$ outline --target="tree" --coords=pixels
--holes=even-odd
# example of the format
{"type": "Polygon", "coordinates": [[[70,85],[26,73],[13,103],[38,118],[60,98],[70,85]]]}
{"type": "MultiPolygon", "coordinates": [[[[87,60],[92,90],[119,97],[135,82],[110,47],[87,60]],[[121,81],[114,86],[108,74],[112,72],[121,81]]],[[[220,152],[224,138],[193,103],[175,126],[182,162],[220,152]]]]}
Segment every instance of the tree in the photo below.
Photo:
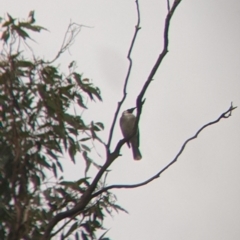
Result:
{"type": "MultiPolygon", "coordinates": [[[[120,188],[132,188],[142,186],[159,177],[161,173],[174,163],[183,151],[188,142],[197,137],[202,130],[224,118],[229,117],[234,109],[233,105],[216,120],[205,125],[197,131],[196,135],[186,140],[178,154],[168,166],[146,181],[135,185],[117,185],[107,186],[105,180],[108,168],[119,157],[121,148],[128,139],[120,140],[113,151],[110,150],[114,129],[122,104],[126,100],[127,86],[132,66],[131,54],[140,26],[140,14],[138,1],[136,1],[138,21],[132,42],[129,50],[128,57],[130,63],[123,91],[123,97],[117,107],[107,143],[105,143],[98,137],[97,132],[103,129],[103,124],[99,122],[86,124],[81,116],[72,111],[72,109],[86,108],[86,98],[101,100],[100,91],[89,80],[76,72],[74,62],[69,64],[69,74],[64,74],[53,64],[71,44],[81,26],[70,24],[68,31],[71,35],[70,40],[66,37],[62,47],[56,57],[49,62],[34,56],[26,58],[24,46],[28,48],[29,30],[38,32],[45,29],[35,24],[34,13],[30,13],[27,21],[18,21],[9,15],[2,25],[3,31],[2,37],[3,45],[3,53],[1,61],[1,91],[2,121],[3,127],[1,131],[1,191],[5,194],[1,194],[1,239],[49,239],[60,233],[62,239],[67,239],[70,234],[74,234],[77,240],[80,236],[84,239],[95,238],[95,232],[102,228],[105,212],[109,212],[113,209],[118,210],[125,210],[115,203],[115,196],[108,190],[120,188]],[[86,161],[86,174],[91,164],[98,169],[98,174],[91,179],[84,176],[73,182],[66,181],[58,176],[62,169],[61,160],[67,152],[74,163],[78,151],[82,154],[82,158],[86,161]],[[106,160],[103,166],[99,166],[90,158],[91,146],[91,140],[100,141],[106,150],[106,160]],[[66,233],[62,231],[66,226],[71,226],[66,233]],[[55,180],[50,182],[49,178],[54,174],[55,180]]],[[[171,7],[168,1],[168,12],[165,23],[164,40],[164,48],[152,69],[136,101],[137,111],[136,131],[143,107],[145,93],[161,63],[168,51],[168,36],[170,21],[181,0],[176,0],[171,7]]]]}

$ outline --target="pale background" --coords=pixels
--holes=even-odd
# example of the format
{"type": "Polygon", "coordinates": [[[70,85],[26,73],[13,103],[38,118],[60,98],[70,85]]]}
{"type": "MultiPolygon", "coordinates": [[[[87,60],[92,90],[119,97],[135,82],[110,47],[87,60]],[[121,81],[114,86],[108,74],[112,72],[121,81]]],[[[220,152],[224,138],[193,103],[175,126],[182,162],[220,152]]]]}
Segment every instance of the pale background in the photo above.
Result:
{"type": "MultiPolygon", "coordinates": [[[[152,176],[174,158],[184,140],[191,136],[204,124],[215,119],[230,106],[232,100],[235,106],[240,104],[240,0],[183,0],[176,12],[171,23],[169,52],[146,94],[147,99],[140,121],[142,161],[138,162],[133,161],[131,153],[125,145],[122,150],[123,157],[119,158],[111,167],[108,184],[121,183],[129,184],[141,182],[152,176]]],[[[238,108],[233,113],[232,117],[206,129],[197,140],[190,143],[178,161],[157,180],[141,188],[130,190],[116,190],[119,204],[126,208],[130,214],[120,213],[106,219],[105,224],[110,229],[108,236],[114,240],[156,240],[160,239],[169,240],[223,240],[227,239],[240,240],[240,147],[240,113],[238,108]]],[[[25,18],[30,10],[36,10],[37,24],[47,27],[50,32],[45,32],[35,36],[37,43],[30,43],[36,53],[46,58],[53,58],[60,46],[65,32],[70,20],[93,28],[83,28],[73,46],[60,62],[63,69],[67,69],[67,64],[74,59],[78,62],[78,70],[100,87],[102,91],[103,103],[89,104],[91,110],[83,113],[85,118],[102,121],[107,129],[100,135],[106,139],[116,106],[121,97],[121,91],[128,64],[126,56],[136,23],[136,10],[134,0],[72,0],[64,1],[54,0],[46,1],[0,0],[2,17],[7,11],[15,17],[25,18]]],[[[140,0],[141,16],[141,30],[133,53],[134,65],[128,90],[128,97],[123,110],[134,106],[136,97],[141,89],[162,47],[163,22],[167,11],[165,0],[140,0]]],[[[74,166],[66,159],[66,179],[78,179],[82,176],[83,165],[74,166]]],[[[114,144],[122,137],[117,124],[114,139],[114,144]]],[[[97,145],[97,151],[103,155],[102,149],[97,145]]],[[[104,163],[104,156],[97,161],[104,163]]]]}

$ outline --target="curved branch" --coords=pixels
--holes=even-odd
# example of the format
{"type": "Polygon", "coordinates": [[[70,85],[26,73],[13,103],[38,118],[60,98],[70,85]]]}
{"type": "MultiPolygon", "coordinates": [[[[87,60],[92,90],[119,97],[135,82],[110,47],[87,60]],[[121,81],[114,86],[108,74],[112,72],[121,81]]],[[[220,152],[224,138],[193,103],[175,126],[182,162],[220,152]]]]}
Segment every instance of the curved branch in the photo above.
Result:
{"type": "MultiPolygon", "coordinates": [[[[51,220],[46,228],[41,240],[48,240],[51,232],[58,222],[64,219],[72,216],[83,211],[86,206],[91,200],[93,198],[100,194],[99,192],[93,194],[99,181],[104,173],[113,162],[119,155],[120,150],[123,145],[129,139],[124,139],[120,140],[116,146],[114,151],[110,154],[110,146],[114,129],[116,122],[117,117],[119,113],[121,107],[127,95],[126,90],[128,82],[132,67],[132,63],[131,54],[137,35],[137,34],[140,29],[140,12],[139,7],[138,0],[136,0],[137,12],[138,16],[138,20],[135,31],[128,54],[129,66],[123,89],[123,98],[118,104],[111,127],[108,140],[107,147],[107,159],[105,163],[96,175],[91,184],[81,197],[79,201],[73,208],[66,211],[58,214],[51,220]]],[[[137,115],[135,125],[133,132],[136,132],[142,108],[144,101],[142,99],[148,87],[160,64],[167,52],[168,44],[168,36],[170,21],[172,17],[175,10],[181,1],[182,0],[175,0],[171,9],[168,13],[165,21],[164,38],[164,47],[162,52],[159,56],[154,66],[137,99],[137,115]]]]}
{"type": "Polygon", "coordinates": [[[142,100],[145,93],[152,80],[158,69],[162,61],[168,52],[169,38],[168,39],[169,32],[170,22],[173,15],[176,9],[182,0],[175,0],[170,10],[168,10],[168,13],[165,20],[164,30],[164,34],[163,36],[164,40],[163,49],[159,56],[148,77],[139,95],[138,95],[136,104],[137,106],[137,114],[136,129],[137,127],[142,108],[142,100]]]}
{"type": "Polygon", "coordinates": [[[52,64],[54,62],[67,50],[71,47],[74,42],[75,39],[81,30],[82,27],[92,28],[91,27],[80,24],[70,22],[65,33],[63,41],[59,51],[58,52],[55,57],[51,61],[45,62],[44,63],[48,64],[52,64]]]}
{"type": "Polygon", "coordinates": [[[229,109],[223,113],[214,121],[208,123],[203,126],[197,131],[195,135],[189,138],[185,141],[177,154],[173,160],[166,166],[153,176],[147,180],[137,184],[127,185],[112,185],[104,188],[97,192],[92,195],[93,198],[111,189],[128,188],[136,188],[147,184],[160,177],[161,174],[165,171],[172,165],[176,162],[184,150],[187,144],[191,141],[197,138],[200,133],[206,128],[220,121],[221,119],[228,118],[230,117],[233,110],[237,108],[238,107],[233,107],[231,102],[231,105],[229,109]]]}
{"type": "MultiPolygon", "coordinates": [[[[62,212],[56,215],[49,223],[43,235],[42,239],[45,240],[49,239],[50,234],[55,225],[59,222],[64,219],[72,216],[77,213],[79,213],[82,211],[92,198],[92,196],[91,196],[95,189],[99,180],[100,180],[102,176],[107,169],[112,163],[119,155],[120,148],[118,152],[114,152],[110,154],[110,146],[116,120],[121,106],[126,97],[126,89],[132,66],[132,63],[131,54],[137,35],[137,34],[140,29],[139,24],[140,26],[140,12],[139,7],[138,0],[136,0],[137,10],[137,14],[138,18],[136,27],[135,31],[128,54],[127,58],[128,58],[130,63],[124,85],[123,92],[123,97],[121,101],[118,105],[117,109],[115,113],[113,122],[110,130],[109,139],[106,148],[108,152],[107,153],[107,159],[105,163],[96,175],[94,179],[89,187],[86,191],[81,197],[78,204],[76,204],[76,206],[71,209],[64,212],[62,212]]],[[[118,142],[120,142],[120,146],[121,146],[128,140],[122,140],[118,142]]],[[[60,49],[60,51],[57,56],[53,61],[63,52],[60,49]]],[[[66,46],[64,44],[66,36],[66,34],[64,40],[63,45],[66,46]]],[[[61,48],[65,49],[67,47],[63,47],[61,48]]]]}
{"type": "Polygon", "coordinates": [[[169,12],[170,10],[170,0],[167,0],[167,8],[169,12]]]}
{"type": "Polygon", "coordinates": [[[111,142],[115,125],[116,123],[117,117],[119,113],[121,107],[127,95],[127,94],[126,90],[132,67],[132,60],[131,55],[137,36],[138,32],[141,28],[140,27],[140,12],[138,0],[136,0],[137,16],[137,25],[135,26],[135,30],[131,43],[128,53],[127,58],[129,61],[129,65],[126,77],[124,83],[123,92],[123,96],[120,102],[118,102],[118,104],[111,127],[109,134],[109,137],[107,145],[108,149],[110,149],[111,142]]]}
{"type": "MultiPolygon", "coordinates": [[[[170,10],[167,15],[165,20],[164,31],[164,44],[163,49],[159,56],[150,73],[140,93],[137,98],[136,104],[137,108],[137,112],[135,124],[133,131],[133,136],[135,132],[136,133],[140,117],[142,111],[142,107],[145,101],[145,99],[143,99],[143,97],[153,78],[159,67],[162,61],[166,55],[168,51],[169,40],[168,38],[170,23],[172,17],[178,5],[180,4],[181,0],[175,0],[170,10]]],[[[129,139],[123,139],[118,142],[113,153],[113,154],[118,155],[119,155],[120,150],[124,143],[126,143],[131,137],[131,135],[129,139]]],[[[113,130],[114,124],[115,126],[116,119],[120,109],[122,102],[120,102],[116,112],[115,115],[113,124],[111,130],[110,137],[112,136],[113,130]]],[[[107,146],[109,147],[112,138],[109,138],[109,142],[107,146]]],[[[126,95],[124,98],[125,99],[126,95]]]]}

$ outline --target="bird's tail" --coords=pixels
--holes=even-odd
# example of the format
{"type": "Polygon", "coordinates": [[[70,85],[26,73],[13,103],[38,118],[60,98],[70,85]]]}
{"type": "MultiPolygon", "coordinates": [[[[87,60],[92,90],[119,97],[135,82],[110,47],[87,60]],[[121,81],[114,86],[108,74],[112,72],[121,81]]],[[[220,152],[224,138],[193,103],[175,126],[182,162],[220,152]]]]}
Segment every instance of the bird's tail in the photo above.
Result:
{"type": "Polygon", "coordinates": [[[138,147],[136,147],[132,146],[132,148],[133,156],[134,160],[141,160],[142,158],[142,156],[138,147]]]}

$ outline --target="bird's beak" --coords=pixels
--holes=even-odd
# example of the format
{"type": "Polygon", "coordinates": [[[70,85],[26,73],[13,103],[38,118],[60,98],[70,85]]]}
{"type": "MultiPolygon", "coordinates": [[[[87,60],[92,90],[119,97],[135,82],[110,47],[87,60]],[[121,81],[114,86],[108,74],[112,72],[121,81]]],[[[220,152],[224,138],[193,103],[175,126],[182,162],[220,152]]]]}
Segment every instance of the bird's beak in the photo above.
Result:
{"type": "Polygon", "coordinates": [[[133,108],[128,109],[129,112],[131,113],[137,108],[135,107],[133,108]]]}

